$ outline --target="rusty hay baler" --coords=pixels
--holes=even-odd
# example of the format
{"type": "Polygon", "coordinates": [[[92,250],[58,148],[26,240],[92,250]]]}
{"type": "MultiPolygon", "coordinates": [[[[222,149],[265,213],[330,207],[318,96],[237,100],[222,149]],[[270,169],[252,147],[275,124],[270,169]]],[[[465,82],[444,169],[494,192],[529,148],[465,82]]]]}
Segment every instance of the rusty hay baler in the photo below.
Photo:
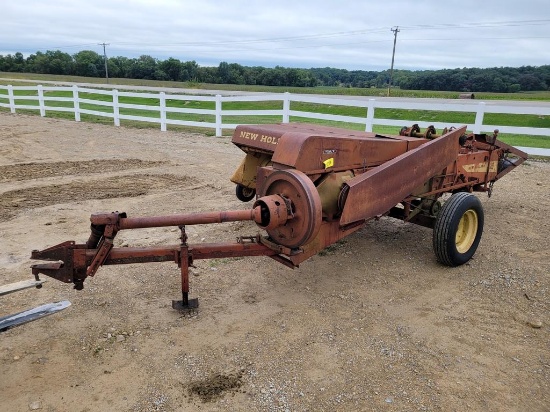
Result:
{"type": "Polygon", "coordinates": [[[526,160],[527,154],[498,140],[496,135],[466,134],[466,127],[448,130],[439,135],[432,126],[423,133],[418,126],[402,129],[399,136],[394,136],[311,125],[287,124],[238,126],[231,141],[247,154],[231,179],[236,185],[236,195],[242,201],[254,201],[250,209],[147,217],[130,217],[120,212],[91,214],[91,233],[86,243],[65,242],[44,250],[32,252],[32,259],[50,261],[33,265],[32,271],[37,279],[40,273],[71,284],[80,291],[86,278],[94,276],[101,265],[172,261],[180,267],[182,300],[173,302],[173,307],[182,310],[198,307],[198,300],[189,298],[189,267],[198,259],[251,256],[267,256],[293,269],[326,247],[360,229],[367,221],[382,216],[389,216],[433,229],[433,247],[438,261],[445,265],[456,266],[467,262],[476,251],[483,231],[484,216],[480,201],[472,192],[486,192],[491,195],[494,182],[526,160]],[[221,223],[232,221],[253,221],[264,233],[239,237],[236,242],[188,244],[185,227],[189,225],[221,223]],[[177,225],[181,232],[179,243],[172,246],[115,248],[113,240],[119,231],[124,230],[177,225]],[[441,195],[452,194],[446,202],[440,203],[441,195]]]}

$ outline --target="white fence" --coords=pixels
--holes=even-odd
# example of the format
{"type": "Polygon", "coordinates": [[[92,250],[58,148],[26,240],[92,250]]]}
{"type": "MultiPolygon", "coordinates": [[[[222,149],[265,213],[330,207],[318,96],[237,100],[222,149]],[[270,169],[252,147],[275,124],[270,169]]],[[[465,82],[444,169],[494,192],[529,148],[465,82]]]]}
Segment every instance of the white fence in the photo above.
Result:
{"type": "Polygon", "coordinates": [[[439,111],[452,112],[475,112],[475,122],[466,126],[475,133],[490,132],[498,128],[501,133],[510,133],[527,135],[550,136],[550,128],[521,127],[483,124],[484,113],[526,114],[544,116],[550,116],[550,105],[546,104],[539,105],[522,102],[515,105],[466,101],[449,102],[428,100],[424,102],[406,101],[395,101],[384,99],[367,99],[335,97],[323,97],[315,95],[302,95],[286,93],[276,94],[259,94],[236,96],[204,96],[179,94],[126,92],[117,90],[93,89],[75,86],[69,87],[45,86],[0,86],[0,107],[9,108],[13,114],[18,109],[28,109],[39,110],[41,116],[46,116],[47,111],[58,111],[72,112],[76,121],[80,121],[80,114],[87,114],[112,118],[115,126],[120,126],[120,120],[129,120],[159,123],[161,131],[167,131],[167,125],[180,125],[215,129],[217,136],[221,136],[223,128],[232,129],[239,125],[234,123],[224,123],[224,118],[231,116],[280,116],[282,123],[289,123],[290,117],[327,120],[331,121],[364,124],[366,131],[372,131],[373,125],[402,126],[417,122],[421,128],[433,125],[437,128],[452,126],[462,126],[463,124],[425,122],[412,119],[384,119],[375,117],[377,108],[439,111]],[[358,117],[291,110],[291,102],[305,102],[328,105],[360,107],[365,108],[365,117],[358,117]],[[282,109],[272,110],[223,110],[223,102],[243,102],[282,101],[282,109]],[[166,103],[167,99],[171,101],[206,101],[215,103],[214,109],[198,109],[175,107],[168,107],[166,103]],[[211,115],[215,122],[169,119],[167,113],[181,113],[195,115],[211,115]],[[149,98],[159,100],[157,105],[119,103],[119,97],[149,98]],[[133,109],[154,112],[157,117],[139,116],[120,113],[120,109],[133,109]],[[84,94],[97,94],[110,96],[109,101],[93,100],[81,97],[84,94]],[[82,104],[110,107],[108,112],[82,108],[82,104]],[[59,97],[49,96],[44,92],[61,92],[72,92],[72,97],[59,97]],[[15,94],[14,91],[34,91],[37,95],[31,96],[15,94]],[[69,102],[65,107],[55,106],[48,106],[48,102],[69,102]],[[17,104],[18,100],[37,101],[37,104],[17,104]]]}

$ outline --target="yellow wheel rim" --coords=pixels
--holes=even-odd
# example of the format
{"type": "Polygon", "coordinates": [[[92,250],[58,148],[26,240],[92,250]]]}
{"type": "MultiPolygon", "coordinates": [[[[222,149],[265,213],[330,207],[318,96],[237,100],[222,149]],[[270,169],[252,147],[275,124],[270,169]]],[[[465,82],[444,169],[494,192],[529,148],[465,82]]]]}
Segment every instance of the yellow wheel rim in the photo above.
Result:
{"type": "Polygon", "coordinates": [[[466,253],[470,249],[474,242],[477,234],[478,228],[478,218],[477,213],[472,209],[470,209],[465,212],[460,221],[458,227],[455,240],[457,251],[460,253],[466,253]]]}

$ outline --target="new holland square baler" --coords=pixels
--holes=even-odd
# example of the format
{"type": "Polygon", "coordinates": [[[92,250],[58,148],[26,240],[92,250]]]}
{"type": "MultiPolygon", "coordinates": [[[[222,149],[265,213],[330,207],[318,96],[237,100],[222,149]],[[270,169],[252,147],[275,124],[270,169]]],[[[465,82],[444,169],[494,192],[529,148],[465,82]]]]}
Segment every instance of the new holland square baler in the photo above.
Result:
{"type": "Polygon", "coordinates": [[[468,261],[476,251],[483,231],[484,217],[481,201],[471,192],[487,192],[490,197],[494,182],[528,159],[525,153],[498,140],[496,135],[466,134],[466,126],[444,131],[439,136],[432,126],[423,133],[418,126],[402,129],[399,136],[394,136],[311,125],[287,124],[238,126],[231,141],[247,154],[231,179],[236,185],[237,198],[244,201],[254,201],[250,209],[145,217],[131,217],[119,212],[91,214],[91,233],[85,244],[68,241],[44,250],[32,252],[32,259],[50,261],[33,265],[32,271],[37,280],[40,273],[73,285],[78,290],[83,289],[83,282],[103,265],[172,261],[181,269],[182,301],[173,301],[173,307],[182,310],[196,308],[199,300],[189,298],[189,266],[199,259],[251,256],[267,256],[289,267],[293,268],[330,245],[360,229],[370,220],[384,215],[433,229],[433,248],[438,261],[447,266],[458,266],[468,261]],[[232,221],[254,221],[262,233],[239,237],[236,242],[188,244],[185,227],[191,225],[220,223],[232,221]],[[181,232],[179,244],[153,247],[113,247],[113,241],[119,231],[124,230],[168,226],[178,226],[181,232]],[[439,200],[446,193],[452,194],[442,205],[439,200]]]}

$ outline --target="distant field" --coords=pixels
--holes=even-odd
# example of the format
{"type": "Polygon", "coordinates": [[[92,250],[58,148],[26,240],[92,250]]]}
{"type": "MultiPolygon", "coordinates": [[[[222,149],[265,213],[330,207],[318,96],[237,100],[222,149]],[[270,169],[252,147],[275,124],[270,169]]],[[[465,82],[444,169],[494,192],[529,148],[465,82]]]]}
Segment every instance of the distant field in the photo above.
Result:
{"type": "MultiPolygon", "coordinates": [[[[366,96],[386,95],[387,90],[375,89],[321,88],[297,88],[203,84],[121,79],[110,79],[111,84],[119,84],[143,86],[193,88],[200,94],[200,90],[239,90],[250,91],[331,94],[366,96]]],[[[409,126],[417,121],[451,123],[474,123],[475,112],[443,112],[377,108],[375,118],[381,118],[403,120],[403,126],[409,126]]],[[[499,114],[485,113],[484,123],[504,126],[537,127],[550,129],[550,116],[499,114]]],[[[6,81],[7,77],[34,81],[38,84],[42,81],[59,81],[101,84],[105,85],[105,79],[78,77],[0,72],[0,85],[31,85],[26,82],[6,81]]],[[[365,108],[298,102],[291,102],[291,110],[347,116],[364,117],[366,113],[365,108]]],[[[508,134],[501,134],[500,138],[507,143],[519,146],[550,148],[550,138],[543,136],[532,136],[508,134]]],[[[268,101],[266,102],[223,102],[223,110],[282,110],[282,101],[268,101]]],[[[485,99],[550,100],[550,92],[504,94],[476,93],[476,98],[485,99]]],[[[272,123],[281,122],[281,116],[224,116],[225,122],[236,123],[272,123]]],[[[406,91],[392,90],[392,96],[417,97],[457,98],[458,93],[448,92],[406,91]]],[[[186,101],[170,100],[167,94],[167,106],[197,109],[215,109],[215,102],[186,101]]],[[[204,122],[215,122],[214,115],[200,114],[167,113],[168,119],[204,122]]],[[[348,128],[356,130],[364,130],[364,125],[359,124],[303,118],[291,117],[290,121],[311,122],[348,128]]],[[[159,105],[159,99],[132,97],[119,97],[119,103],[155,106],[159,105]]],[[[155,111],[121,108],[119,114],[159,118],[159,113],[155,111]]],[[[81,103],[81,108],[101,112],[112,113],[112,108],[88,103],[81,103]]],[[[89,93],[80,93],[81,98],[99,101],[111,101],[111,96],[89,93]]],[[[398,134],[400,127],[374,125],[374,132],[398,134]]],[[[158,124],[122,120],[125,126],[159,128],[158,124]]],[[[112,119],[82,114],[82,120],[112,124],[112,119]]],[[[52,111],[48,110],[47,117],[74,118],[72,113],[52,111]]],[[[72,97],[72,92],[46,92],[44,96],[57,97],[72,97]]],[[[48,101],[46,106],[65,107],[72,107],[72,103],[48,101]]],[[[36,91],[14,91],[18,96],[36,96],[36,91]]],[[[18,100],[18,104],[38,105],[37,100],[18,100]]],[[[18,111],[37,115],[38,110],[18,111]]],[[[0,98],[0,102],[7,103],[7,99],[0,98]]],[[[170,129],[183,128],[170,125],[170,129]]],[[[208,129],[197,129],[204,133],[208,129]]],[[[9,110],[0,108],[3,112],[9,110]]]]}
{"type": "MultiPolygon", "coordinates": [[[[204,83],[163,81],[117,78],[108,80],[112,84],[159,87],[191,88],[199,90],[228,90],[278,93],[285,92],[305,94],[350,95],[379,97],[387,95],[387,89],[369,88],[318,87],[298,87],[243,85],[211,84],[204,83]]],[[[4,79],[34,80],[37,84],[41,81],[55,81],[76,82],[100,84],[107,84],[103,78],[24,73],[0,72],[0,84],[6,85],[11,84],[16,85],[16,82],[8,82],[4,79]]],[[[535,100],[550,101],[550,91],[539,91],[537,92],[505,93],[493,93],[475,92],[476,98],[491,100],[535,100]]],[[[459,92],[391,89],[391,95],[397,97],[438,98],[458,98],[459,92]]],[[[18,85],[28,84],[23,82],[18,85]]]]}

